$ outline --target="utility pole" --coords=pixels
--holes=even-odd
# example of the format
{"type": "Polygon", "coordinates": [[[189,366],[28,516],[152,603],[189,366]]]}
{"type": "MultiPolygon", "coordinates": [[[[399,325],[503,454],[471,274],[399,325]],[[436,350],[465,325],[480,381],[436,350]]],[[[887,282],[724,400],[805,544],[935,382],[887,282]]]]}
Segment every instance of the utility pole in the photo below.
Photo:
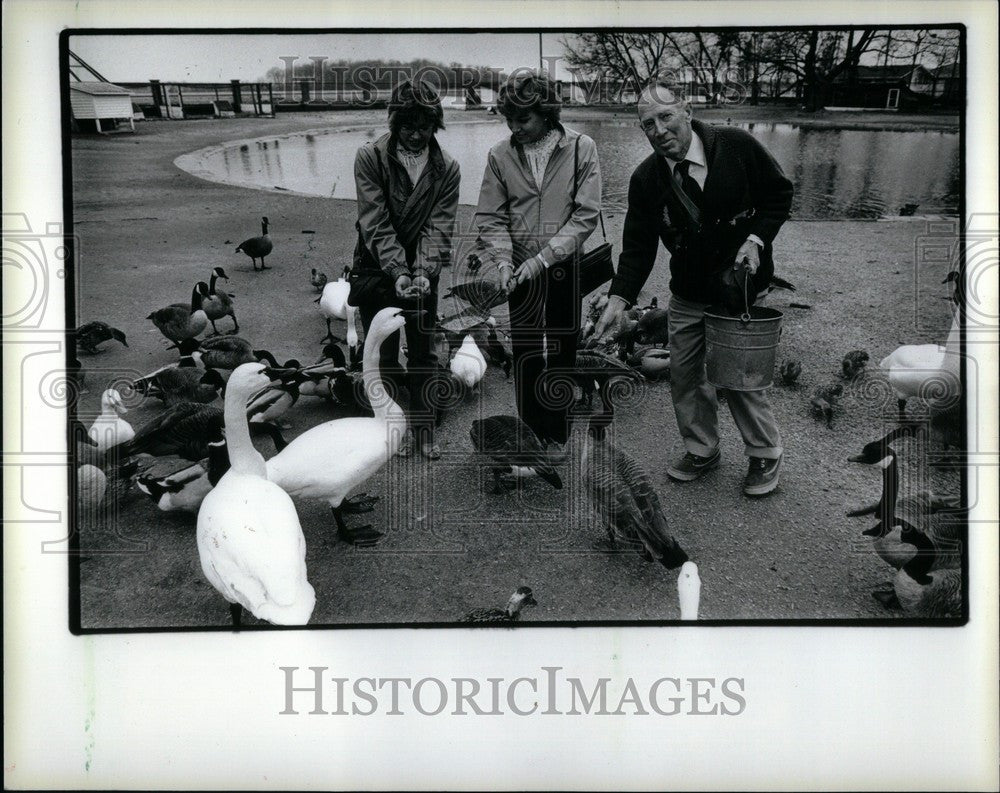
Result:
{"type": "Polygon", "coordinates": [[[542,34],[540,31],[538,35],[539,55],[539,72],[541,73],[543,70],[543,51],[542,34]]]}

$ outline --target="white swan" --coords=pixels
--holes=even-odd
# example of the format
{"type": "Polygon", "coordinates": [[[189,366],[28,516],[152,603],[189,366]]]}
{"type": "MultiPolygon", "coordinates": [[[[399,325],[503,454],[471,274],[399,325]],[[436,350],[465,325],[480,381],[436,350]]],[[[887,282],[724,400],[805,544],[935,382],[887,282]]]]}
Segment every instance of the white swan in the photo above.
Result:
{"type": "Polygon", "coordinates": [[[326,500],[331,506],[341,539],[359,546],[372,546],[382,534],[370,526],[348,529],[343,520],[343,511],[370,511],[372,500],[344,501],[347,494],[374,475],[397,451],[406,428],[405,412],[388,394],[379,372],[379,349],[384,340],[405,325],[407,313],[395,306],[381,310],[373,319],[364,344],[363,367],[364,387],[375,417],[349,417],[332,420],[312,428],[291,441],[286,448],[266,463],[266,477],[292,496],[326,500]]]}
{"type": "Polygon", "coordinates": [[[327,324],[327,335],[323,340],[337,340],[333,337],[330,327],[330,323],[332,319],[348,320],[348,300],[350,293],[350,285],[347,279],[348,270],[345,268],[340,278],[335,281],[328,282],[324,287],[318,302],[327,324]]]}
{"type": "Polygon", "coordinates": [[[460,347],[452,358],[450,364],[450,369],[453,375],[468,388],[472,389],[479,384],[483,377],[487,367],[487,363],[483,354],[471,334],[466,334],[460,347]]]}
{"type": "Polygon", "coordinates": [[[228,384],[225,405],[226,436],[231,467],[201,503],[197,521],[197,544],[203,572],[208,580],[232,605],[233,624],[239,627],[241,611],[244,607],[260,619],[283,625],[303,625],[308,622],[315,604],[315,593],[307,578],[304,537],[292,499],[277,485],[267,480],[264,459],[252,446],[246,414],[248,396],[270,384],[262,363],[246,363],[235,370],[228,384]]]}
{"type": "Polygon", "coordinates": [[[95,442],[98,449],[102,453],[120,444],[125,443],[133,439],[135,435],[134,428],[120,416],[128,412],[119,393],[116,389],[108,389],[103,392],[101,400],[101,412],[89,429],[88,436],[95,442]]]}
{"type": "Polygon", "coordinates": [[[932,408],[937,404],[951,404],[961,396],[960,363],[960,312],[955,311],[946,344],[903,345],[881,360],[880,367],[886,374],[890,384],[896,394],[901,418],[905,415],[905,404],[908,399],[919,396],[930,402],[932,408]]]}

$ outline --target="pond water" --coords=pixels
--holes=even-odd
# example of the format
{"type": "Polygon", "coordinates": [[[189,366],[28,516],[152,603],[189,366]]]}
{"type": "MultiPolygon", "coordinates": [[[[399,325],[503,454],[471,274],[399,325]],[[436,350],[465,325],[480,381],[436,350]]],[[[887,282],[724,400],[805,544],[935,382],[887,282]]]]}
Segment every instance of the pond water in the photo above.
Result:
{"type": "MultiPolygon", "coordinates": [[[[815,129],[780,123],[741,124],[770,150],[796,187],[792,215],[794,219],[870,219],[898,215],[904,205],[916,205],[915,214],[958,214],[960,137],[954,132],[815,129]]],[[[382,134],[384,130],[363,127],[338,130],[320,130],[283,136],[231,142],[178,157],[176,165],[204,179],[249,187],[345,199],[356,198],[353,174],[354,153],[361,144],[382,134]]],[[[578,121],[570,126],[591,136],[597,143],[603,178],[604,207],[607,212],[624,211],[630,173],[651,152],[645,138],[631,120],[578,121]]],[[[439,134],[439,142],[459,161],[462,171],[460,203],[475,205],[489,147],[508,133],[501,119],[475,122],[453,122],[439,134]]]]}

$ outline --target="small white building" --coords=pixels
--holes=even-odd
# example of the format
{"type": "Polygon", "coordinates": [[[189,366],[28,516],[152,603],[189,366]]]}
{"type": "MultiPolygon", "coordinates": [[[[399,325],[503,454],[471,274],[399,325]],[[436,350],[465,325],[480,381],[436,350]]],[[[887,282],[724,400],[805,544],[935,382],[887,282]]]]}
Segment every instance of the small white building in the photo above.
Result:
{"type": "Polygon", "coordinates": [[[116,121],[120,119],[128,120],[130,129],[134,132],[134,112],[131,93],[127,89],[109,82],[70,50],[69,57],[69,84],[71,111],[74,122],[82,120],[93,120],[99,133],[103,132],[101,124],[102,119],[116,121]]]}

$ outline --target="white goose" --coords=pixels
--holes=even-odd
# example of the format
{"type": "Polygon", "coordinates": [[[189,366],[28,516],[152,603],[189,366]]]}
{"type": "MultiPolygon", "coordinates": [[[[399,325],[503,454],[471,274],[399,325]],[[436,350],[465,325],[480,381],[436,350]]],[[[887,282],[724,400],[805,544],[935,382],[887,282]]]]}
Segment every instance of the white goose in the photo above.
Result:
{"type": "Polygon", "coordinates": [[[468,388],[472,389],[478,386],[484,375],[487,367],[487,363],[482,352],[471,334],[467,334],[464,338],[461,345],[452,358],[450,364],[450,370],[455,377],[468,388]]]}
{"type": "Polygon", "coordinates": [[[202,569],[207,579],[230,603],[234,626],[239,627],[243,607],[258,618],[281,625],[303,625],[308,622],[315,604],[315,593],[307,578],[304,537],[292,499],[277,485],[267,480],[267,470],[263,458],[252,446],[245,408],[249,396],[270,383],[261,363],[246,363],[235,370],[228,384],[225,406],[226,436],[231,467],[204,499],[198,512],[197,543],[202,569]]]}
{"type": "Polygon", "coordinates": [[[905,416],[905,407],[907,399],[919,396],[934,404],[952,404],[961,394],[960,365],[960,312],[956,310],[945,345],[931,344],[901,346],[880,361],[880,367],[886,374],[896,395],[901,419],[905,416]]]}
{"type": "Polygon", "coordinates": [[[330,328],[330,323],[332,319],[348,320],[348,298],[350,294],[350,285],[347,279],[348,269],[345,268],[340,278],[335,281],[328,282],[324,287],[318,302],[327,324],[327,335],[324,340],[337,341],[330,328]]]}
{"type": "Polygon", "coordinates": [[[267,478],[291,495],[324,500],[330,503],[341,539],[359,546],[371,546],[383,535],[369,526],[347,529],[342,513],[371,511],[373,499],[345,500],[348,493],[374,475],[397,451],[406,428],[405,412],[390,396],[381,378],[378,364],[380,347],[387,337],[405,326],[407,312],[395,307],[387,307],[375,315],[365,340],[363,360],[363,381],[366,394],[372,406],[374,417],[348,417],[329,421],[312,428],[296,438],[282,451],[266,463],[267,478]]]}
{"type": "Polygon", "coordinates": [[[101,400],[101,412],[88,431],[88,435],[96,444],[98,451],[104,452],[120,444],[128,442],[134,438],[135,432],[131,425],[120,416],[128,412],[118,391],[112,388],[103,392],[101,400]]]}

